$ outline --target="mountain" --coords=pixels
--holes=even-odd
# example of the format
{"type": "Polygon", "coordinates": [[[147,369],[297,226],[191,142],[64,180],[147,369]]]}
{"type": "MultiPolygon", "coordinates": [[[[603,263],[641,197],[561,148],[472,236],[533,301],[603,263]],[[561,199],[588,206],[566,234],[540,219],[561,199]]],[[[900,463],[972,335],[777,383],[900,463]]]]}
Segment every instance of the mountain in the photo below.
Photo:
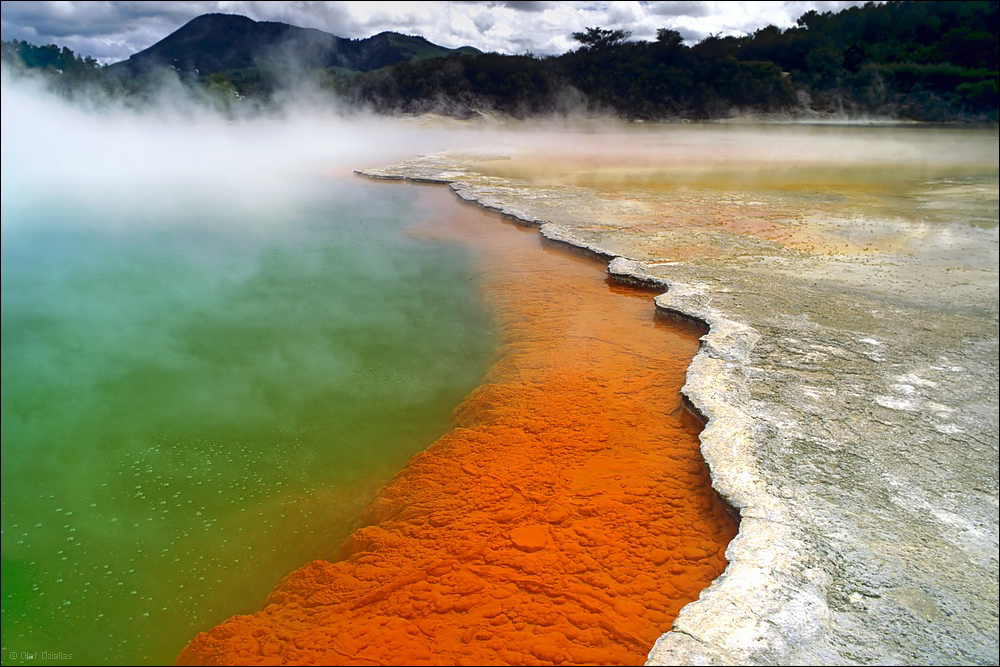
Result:
{"type": "Polygon", "coordinates": [[[356,40],[343,38],[319,30],[294,26],[280,22],[256,21],[243,16],[224,14],[205,14],[194,19],[152,46],[111,67],[134,74],[165,66],[171,67],[182,73],[204,77],[217,72],[242,72],[294,68],[334,68],[356,72],[365,72],[404,62],[447,56],[454,53],[477,54],[482,52],[472,47],[450,49],[432,43],[421,37],[384,32],[369,38],[356,40]]]}
{"type": "Polygon", "coordinates": [[[227,110],[248,101],[247,109],[282,103],[296,83],[305,82],[342,103],[387,113],[450,113],[497,112],[520,116],[584,111],[616,113],[630,119],[720,118],[735,113],[903,118],[931,122],[970,121],[995,123],[1000,107],[1000,74],[998,70],[998,1],[956,0],[947,2],[893,2],[852,6],[837,13],[808,11],[790,28],[768,26],[748,35],[722,37],[715,34],[690,47],[676,30],[660,28],[655,42],[628,40],[624,31],[598,28],[571,34],[582,46],[557,56],[484,54],[473,48],[447,49],[419,37],[387,32],[362,40],[344,39],[325,32],[231,15],[211,14],[198,17],[158,43],[124,61],[105,67],[54,44],[39,46],[16,40],[0,44],[0,61],[11,73],[44,77],[53,90],[72,98],[98,86],[106,93],[142,105],[158,105],[163,78],[146,74],[160,66],[178,70],[182,83],[227,110]]]}

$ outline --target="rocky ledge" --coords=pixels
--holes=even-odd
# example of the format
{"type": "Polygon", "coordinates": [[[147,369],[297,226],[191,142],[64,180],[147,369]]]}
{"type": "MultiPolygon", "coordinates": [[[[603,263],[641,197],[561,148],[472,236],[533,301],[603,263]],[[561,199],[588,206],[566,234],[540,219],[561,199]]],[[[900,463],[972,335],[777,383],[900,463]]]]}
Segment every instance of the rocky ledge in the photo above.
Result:
{"type": "MultiPolygon", "coordinates": [[[[700,438],[717,490],[742,516],[740,532],[727,549],[727,571],[687,607],[650,650],[648,664],[856,664],[879,663],[998,664],[998,287],[996,227],[942,226],[946,239],[921,238],[887,253],[811,252],[717,226],[678,228],[654,222],[662,193],[639,191],[612,196],[600,190],[489,175],[482,155],[437,154],[362,173],[368,177],[448,184],[458,196],[540,228],[545,238],[579,247],[611,260],[607,270],[616,279],[664,286],[656,308],[707,322],[711,327],[688,373],[684,393],[708,421],[700,438]],[[918,244],[940,241],[950,254],[944,259],[921,252],[918,244]]],[[[880,234],[894,235],[902,222],[882,221],[880,234]]],[[[796,225],[814,224],[802,215],[796,225]]]]}

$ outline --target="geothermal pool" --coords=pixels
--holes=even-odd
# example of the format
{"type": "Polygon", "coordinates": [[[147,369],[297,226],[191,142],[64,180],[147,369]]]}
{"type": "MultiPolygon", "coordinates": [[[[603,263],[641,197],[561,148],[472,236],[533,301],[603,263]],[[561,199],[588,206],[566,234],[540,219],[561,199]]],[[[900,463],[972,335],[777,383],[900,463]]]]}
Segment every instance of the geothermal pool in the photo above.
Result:
{"type": "Polygon", "coordinates": [[[5,202],[2,252],[3,632],[5,664],[47,662],[40,654],[68,654],[73,664],[171,663],[193,634],[238,613],[254,612],[282,576],[311,559],[334,554],[371,495],[412,456],[447,431],[452,408],[481,381],[494,348],[494,332],[471,254],[456,244],[420,238],[406,232],[432,212],[414,206],[420,192],[371,184],[347,174],[342,178],[296,175],[296,195],[285,200],[282,213],[228,211],[225,199],[174,202],[172,208],[145,211],[139,191],[133,204],[119,209],[55,197],[5,202]]]}
{"type": "Polygon", "coordinates": [[[636,260],[613,262],[616,273],[673,285],[656,303],[712,321],[712,330],[688,372],[687,395],[711,420],[699,437],[717,489],[741,511],[740,534],[729,544],[727,572],[681,613],[648,655],[653,664],[705,664],[851,662],[996,662],[997,489],[997,128],[864,125],[645,126],[536,136],[533,147],[477,156],[464,153],[418,157],[368,172],[377,177],[448,181],[461,197],[541,223],[544,235],[636,260]]]}
{"type": "MultiPolygon", "coordinates": [[[[2,236],[3,652],[9,663],[162,663],[183,660],[428,661],[638,663],[688,601],[720,573],[735,524],[714,493],[698,445],[699,425],[681,409],[679,390],[702,331],[656,319],[651,294],[606,283],[603,264],[542,244],[538,234],[459,203],[446,188],[375,183],[348,175],[348,167],[383,164],[418,152],[373,127],[305,123],[300,137],[268,125],[150,127],[145,120],[98,131],[76,117],[27,132],[32,112],[10,123],[5,89],[2,236]],[[27,166],[7,153],[21,135],[42,158],[27,166]],[[77,127],[81,134],[66,148],[49,129],[77,127]]],[[[944,266],[958,296],[979,289],[979,274],[996,275],[996,130],[667,126],[598,128],[480,134],[457,141],[425,136],[425,147],[496,143],[514,159],[455,158],[446,169],[467,169],[474,185],[509,187],[507,199],[658,270],[694,281],[731,280],[712,297],[729,308],[748,299],[747,268],[765,273],[758,318],[776,300],[792,314],[806,302],[796,290],[822,276],[833,292],[874,286],[918,296],[929,266],[944,266]],[[786,273],[792,290],[771,289],[786,273]]]]}
{"type": "Polygon", "coordinates": [[[483,384],[463,400],[454,414],[454,428],[414,459],[377,495],[334,563],[316,561],[291,574],[271,595],[260,613],[233,619],[196,638],[181,656],[180,663],[264,664],[276,660],[299,664],[546,664],[550,663],[641,664],[653,643],[685,605],[725,569],[725,548],[736,532],[736,523],[715,493],[696,437],[702,425],[682,406],[680,387],[703,330],[687,323],[658,319],[651,301],[654,292],[608,284],[603,262],[542,244],[536,229],[520,229],[470,205],[460,205],[446,188],[387,185],[420,190],[439,214],[425,234],[465,244],[475,253],[495,319],[500,346],[483,384]]]}
{"type": "MultiPolygon", "coordinates": [[[[357,659],[395,647],[385,660],[538,658],[637,664],[683,605],[720,573],[735,524],[716,497],[697,448],[700,425],[681,408],[679,389],[702,330],[656,319],[649,292],[606,284],[602,263],[543,246],[538,235],[461,204],[444,188],[378,184],[357,177],[298,176],[297,195],[278,222],[198,201],[136,220],[134,208],[108,212],[85,202],[35,201],[9,208],[3,248],[4,638],[19,663],[64,653],[72,663],[171,662],[190,638],[235,614],[256,612],[281,578],[310,560],[347,558],[345,581],[384,581],[448,553],[456,562],[434,591],[401,589],[398,600],[337,615],[340,632],[309,638],[318,648],[335,635],[357,659]],[[452,600],[444,614],[431,607],[432,647],[393,625],[381,639],[367,635],[372,616],[411,617],[427,596],[452,600]],[[409,534],[414,524],[425,531],[371,565],[371,531],[409,534]],[[469,644],[463,637],[493,618],[489,640],[469,644]],[[420,451],[445,436],[382,489],[420,451]]],[[[295,582],[296,573],[274,595],[325,594],[295,582]]],[[[225,659],[238,662],[260,657],[235,653],[225,659]]],[[[351,603],[366,595],[349,586],[351,603]]]]}
{"type": "MultiPolygon", "coordinates": [[[[349,174],[361,159],[344,124],[165,124],[123,115],[116,125],[15,98],[4,124],[2,263],[2,623],[5,661],[91,664],[170,663],[194,637],[233,616],[258,612],[281,579],[312,560],[364,559],[366,530],[407,530],[403,524],[380,525],[385,502],[415,510],[434,530],[390,555],[375,577],[388,577],[430,553],[455,553],[474,533],[505,554],[485,572],[478,607],[505,610],[478,659],[543,655],[600,662],[637,663],[683,605],[724,569],[723,552],[736,527],[716,497],[698,450],[698,424],[683,412],[678,391],[701,332],[655,321],[652,294],[606,285],[603,264],[541,247],[539,236],[462,205],[445,189],[375,183],[349,174]],[[462,450],[427,477],[407,461],[436,442],[434,453],[462,450]],[[544,597],[510,578],[516,573],[551,582],[544,597]],[[50,119],[63,132],[30,131],[33,118],[50,119]],[[524,628],[527,622],[553,631],[542,643],[524,628]]],[[[436,656],[467,657],[469,624],[483,620],[452,605],[450,616],[434,613],[436,656]]],[[[385,611],[377,605],[338,618],[354,632],[385,611]]],[[[437,593],[452,596],[453,578],[480,558],[468,553],[437,593]]],[[[420,659],[428,647],[403,641],[396,659],[420,659]]],[[[410,154],[417,132],[407,129],[397,150],[410,154]]]]}

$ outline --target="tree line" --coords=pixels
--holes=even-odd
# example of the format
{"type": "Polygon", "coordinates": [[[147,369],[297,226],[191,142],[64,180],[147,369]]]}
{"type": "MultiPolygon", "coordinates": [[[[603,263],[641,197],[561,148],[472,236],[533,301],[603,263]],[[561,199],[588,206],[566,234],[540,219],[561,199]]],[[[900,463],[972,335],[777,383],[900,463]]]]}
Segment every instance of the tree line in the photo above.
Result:
{"type": "MultiPolygon", "coordinates": [[[[562,55],[544,57],[498,54],[460,55],[409,62],[365,73],[319,70],[301,74],[317,88],[351,104],[387,113],[432,111],[462,116],[487,111],[522,117],[578,111],[613,114],[630,119],[716,119],[736,113],[791,114],[810,112],[884,116],[925,121],[982,120],[997,122],[1000,97],[998,70],[998,1],[869,2],[836,13],[808,11],[788,30],[770,26],[744,36],[711,36],[689,47],[677,31],[661,28],[653,42],[631,40],[629,32],[593,27],[572,35],[580,47],[562,55]]],[[[46,69],[55,77],[91,82],[100,77],[101,69],[90,59],[76,58],[68,49],[15,42],[3,44],[3,60],[20,67],[46,69]]],[[[287,73],[260,71],[249,73],[209,72],[193,82],[219,100],[267,102],[283,87],[287,73]]],[[[135,94],[143,88],[137,81],[117,81],[102,84],[121,93],[135,94]]]]}

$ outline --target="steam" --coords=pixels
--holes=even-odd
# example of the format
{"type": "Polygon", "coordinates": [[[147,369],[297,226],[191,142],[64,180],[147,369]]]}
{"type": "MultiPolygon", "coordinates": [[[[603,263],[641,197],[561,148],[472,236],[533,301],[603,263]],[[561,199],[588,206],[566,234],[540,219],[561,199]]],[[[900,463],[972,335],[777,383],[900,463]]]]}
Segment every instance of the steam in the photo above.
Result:
{"type": "MultiPolygon", "coordinates": [[[[909,136],[825,127],[644,125],[578,115],[580,96],[568,95],[563,112],[532,122],[389,118],[345,109],[305,77],[290,83],[272,108],[225,109],[166,72],[141,110],[94,92],[67,102],[37,80],[3,71],[0,133],[3,276],[4,530],[10,524],[41,564],[18,579],[5,573],[4,635],[12,650],[36,650],[36,635],[59,636],[76,660],[168,662],[195,632],[237,611],[255,610],[277,578],[331,546],[311,542],[310,529],[324,535],[333,514],[356,517],[357,492],[330,490],[330,474],[350,475],[381,458],[392,475],[413,451],[385,455],[378,446],[411,438],[414,448],[433,440],[431,419],[405,421],[431,396],[442,422],[485,365],[490,337],[471,273],[460,252],[401,235],[398,227],[420,216],[409,189],[384,188],[353,177],[350,171],[444,150],[513,154],[515,159],[483,162],[486,175],[599,187],[703,185],[755,190],[797,180],[807,192],[815,184],[883,177],[895,170],[910,180],[975,169],[996,193],[996,135],[907,131],[909,136]],[[352,440],[363,445],[337,460],[335,449],[352,440]],[[292,536],[272,526],[307,526],[292,536]],[[342,410],[355,416],[333,424],[342,410]]],[[[377,485],[377,473],[365,472],[357,484],[377,485]]]]}
{"type": "Polygon", "coordinates": [[[61,649],[82,661],[169,663],[195,633],[237,611],[253,611],[280,577],[310,559],[331,554],[370,491],[446,428],[451,408],[482,378],[489,351],[488,325],[468,259],[457,249],[412,238],[400,230],[420,220],[413,190],[358,180],[350,170],[473,141],[466,130],[342,112],[302,93],[276,111],[226,116],[168,75],[155,93],[157,102],[140,111],[96,94],[68,102],[34,80],[2,73],[3,435],[4,540],[16,530],[19,542],[4,556],[4,650],[27,651],[43,636],[59,637],[61,649]]]}
{"type": "MultiPolygon", "coordinates": [[[[780,186],[785,182],[864,186],[869,181],[895,177],[910,180],[973,171],[996,173],[996,155],[987,142],[956,140],[949,133],[912,131],[878,134],[861,127],[849,132],[841,125],[778,123],[740,123],[705,125],[632,124],[587,113],[585,98],[567,89],[563,105],[549,116],[524,122],[485,116],[466,121],[417,122],[412,118],[383,116],[343,105],[306,72],[308,63],[288,66],[284,84],[266,108],[244,101],[227,108],[201,89],[183,84],[173,72],[165,69],[140,110],[93,90],[70,101],[48,92],[40,81],[2,71],[2,204],[5,214],[38,198],[95,203],[120,208],[136,204],[174,211],[183,202],[225,206],[234,212],[272,212],[276,218],[298,190],[302,177],[319,173],[347,176],[353,168],[382,165],[424,153],[455,149],[521,155],[518,168],[491,165],[490,174],[583,185],[620,181],[636,184],[691,183],[745,189],[780,186]],[[613,140],[591,141],[595,135],[613,135],[613,140]]],[[[2,216],[5,228],[17,216],[2,216]]]]}
{"type": "Polygon", "coordinates": [[[39,80],[13,76],[5,68],[2,73],[2,197],[5,212],[37,199],[56,197],[122,207],[141,193],[142,205],[175,208],[178,202],[196,199],[222,201],[235,210],[279,212],[296,190],[297,177],[322,172],[345,175],[358,166],[382,164],[432,150],[467,144],[470,133],[454,127],[432,127],[355,111],[348,113],[304,82],[284,94],[280,106],[270,110],[252,109],[238,117],[226,116],[172,76],[165,75],[150,104],[139,110],[96,93],[69,101],[47,91],[39,80]]]}

